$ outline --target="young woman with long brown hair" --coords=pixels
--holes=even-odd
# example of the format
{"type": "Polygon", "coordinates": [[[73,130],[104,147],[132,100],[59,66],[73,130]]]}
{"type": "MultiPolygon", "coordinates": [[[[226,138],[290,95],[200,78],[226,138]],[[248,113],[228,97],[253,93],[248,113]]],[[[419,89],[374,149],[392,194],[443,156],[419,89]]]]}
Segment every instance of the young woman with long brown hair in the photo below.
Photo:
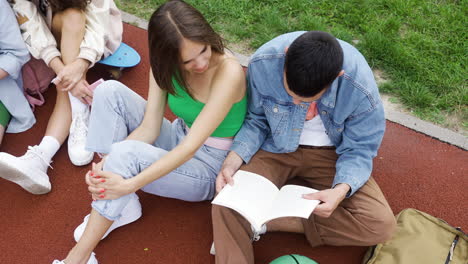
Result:
{"type": "Polygon", "coordinates": [[[156,195],[190,201],[199,201],[212,199],[215,193],[215,179],[230,148],[234,136],[242,125],[247,109],[245,76],[240,64],[230,52],[226,52],[221,37],[215,33],[199,11],[182,1],[169,1],[158,8],[150,19],[148,31],[151,67],[147,102],[121,83],[114,81],[105,82],[95,89],[87,145],[87,149],[108,155],[85,176],[93,199],[91,212],[75,231],[76,244],[63,262],[57,261],[53,263],[77,264],[82,263],[97,263],[93,250],[101,239],[114,229],[138,219],[141,215],[141,206],[135,193],[139,189],[156,195]],[[163,117],[166,103],[179,118],[171,123],[163,117]]]}

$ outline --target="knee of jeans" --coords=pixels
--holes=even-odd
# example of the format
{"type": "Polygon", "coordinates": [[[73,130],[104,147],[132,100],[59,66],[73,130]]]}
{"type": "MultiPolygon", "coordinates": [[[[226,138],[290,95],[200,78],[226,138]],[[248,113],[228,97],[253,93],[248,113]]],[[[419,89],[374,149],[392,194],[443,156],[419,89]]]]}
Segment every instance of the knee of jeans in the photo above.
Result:
{"type": "MultiPolygon", "coordinates": [[[[126,140],[112,144],[110,151],[105,161],[103,169],[117,173],[126,178],[131,177],[139,173],[140,168],[140,163],[147,162],[142,160],[142,157],[144,157],[145,153],[149,153],[149,150],[155,148],[151,145],[140,141],[132,140],[126,140]]],[[[151,153],[156,160],[160,158],[156,156],[160,153],[153,151],[151,153]]],[[[164,155],[162,152],[160,155],[164,155]]],[[[149,166],[150,164],[146,164],[149,166]]]]}
{"type": "Polygon", "coordinates": [[[113,80],[108,80],[98,85],[93,92],[93,102],[94,100],[98,100],[100,101],[105,100],[113,101],[115,100],[110,100],[108,99],[115,98],[120,94],[123,89],[127,89],[127,87],[121,83],[117,81],[113,80]]]}
{"type": "Polygon", "coordinates": [[[140,144],[145,144],[142,142],[131,140],[125,140],[123,141],[117,142],[112,144],[110,150],[110,151],[106,159],[105,164],[110,165],[108,164],[115,163],[120,164],[129,162],[132,157],[135,156],[135,152],[138,148],[140,144]]]}

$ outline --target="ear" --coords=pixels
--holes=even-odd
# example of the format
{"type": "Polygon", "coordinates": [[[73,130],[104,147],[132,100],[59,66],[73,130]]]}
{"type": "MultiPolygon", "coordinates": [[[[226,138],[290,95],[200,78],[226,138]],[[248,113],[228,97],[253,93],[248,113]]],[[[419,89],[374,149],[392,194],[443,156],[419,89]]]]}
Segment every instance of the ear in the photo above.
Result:
{"type": "Polygon", "coordinates": [[[289,46],[288,46],[284,48],[284,53],[288,53],[287,52],[289,48],[289,46]]]}
{"type": "Polygon", "coordinates": [[[338,75],[337,78],[343,75],[345,72],[344,70],[341,70],[338,75]]]}

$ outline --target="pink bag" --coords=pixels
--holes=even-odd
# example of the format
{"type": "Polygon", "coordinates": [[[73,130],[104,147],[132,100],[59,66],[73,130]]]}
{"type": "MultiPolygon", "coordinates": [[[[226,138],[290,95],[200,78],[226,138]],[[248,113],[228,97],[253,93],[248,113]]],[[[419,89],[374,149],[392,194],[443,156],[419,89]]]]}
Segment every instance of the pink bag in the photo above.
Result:
{"type": "Polygon", "coordinates": [[[38,60],[32,57],[31,60],[23,66],[22,71],[23,83],[25,96],[31,106],[34,112],[35,106],[40,106],[44,104],[45,100],[42,94],[46,91],[55,75],[55,72],[45,64],[43,60],[38,60]]]}
{"type": "MultiPolygon", "coordinates": [[[[98,80],[88,86],[88,89],[93,92],[97,86],[98,86],[104,82],[104,78],[103,80],[102,78],[98,80]]],[[[92,103],[92,101],[87,97],[84,98],[84,100],[89,104],[87,105],[91,105],[92,103]]]]}

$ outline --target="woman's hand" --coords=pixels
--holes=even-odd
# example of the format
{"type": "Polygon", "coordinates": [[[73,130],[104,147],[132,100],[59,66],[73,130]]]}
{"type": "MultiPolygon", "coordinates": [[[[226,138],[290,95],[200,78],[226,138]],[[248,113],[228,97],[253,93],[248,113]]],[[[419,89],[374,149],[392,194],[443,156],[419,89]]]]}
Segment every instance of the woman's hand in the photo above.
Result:
{"type": "Polygon", "coordinates": [[[79,81],[83,79],[85,73],[88,68],[90,63],[86,60],[82,59],[76,59],[75,61],[63,67],[63,69],[58,73],[55,81],[54,82],[55,84],[59,84],[63,87],[62,91],[68,91],[74,88],[79,81]]]}
{"type": "Polygon", "coordinates": [[[86,80],[83,79],[78,82],[70,92],[73,96],[79,99],[83,104],[87,104],[91,105],[93,98],[93,91],[92,91],[88,88],[89,84],[86,80]]]}
{"type": "Polygon", "coordinates": [[[107,171],[103,171],[102,168],[103,160],[97,164],[93,163],[93,169],[86,174],[86,182],[88,185],[88,191],[92,194],[93,200],[111,200],[119,198],[130,193],[135,192],[130,185],[128,180],[126,180],[121,176],[117,174],[107,171]]]}

